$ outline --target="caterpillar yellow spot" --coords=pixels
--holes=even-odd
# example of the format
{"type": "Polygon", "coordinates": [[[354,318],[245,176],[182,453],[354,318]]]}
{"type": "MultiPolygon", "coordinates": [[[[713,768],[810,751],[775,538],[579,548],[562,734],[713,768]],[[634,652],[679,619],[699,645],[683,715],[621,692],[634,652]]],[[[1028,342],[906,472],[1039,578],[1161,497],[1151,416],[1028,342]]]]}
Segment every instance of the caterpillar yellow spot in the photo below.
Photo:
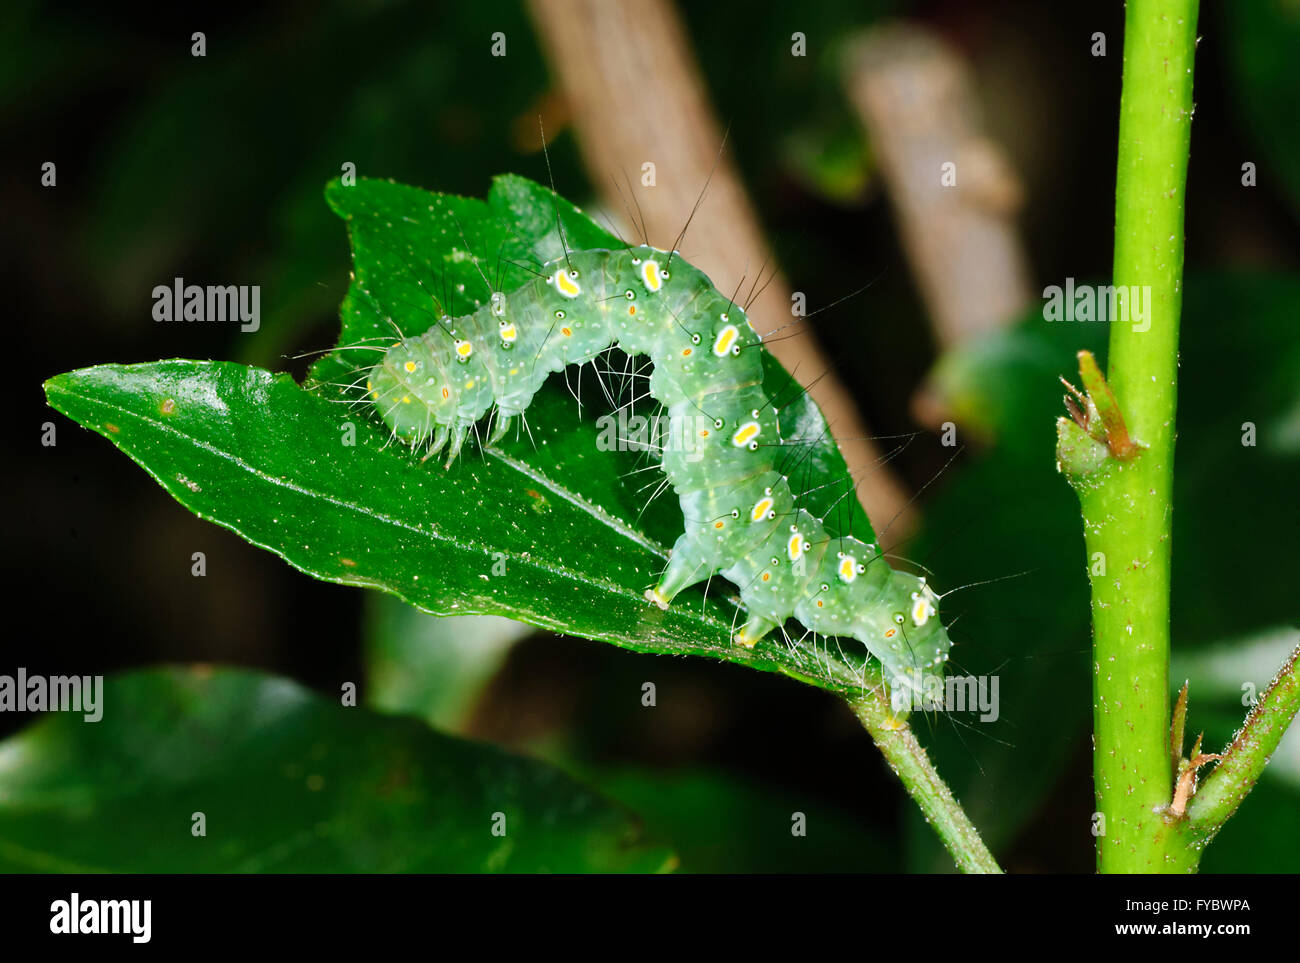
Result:
{"type": "Polygon", "coordinates": [[[472,389],[475,383],[473,379],[465,381],[465,389],[472,389]]]}
{"type": "Polygon", "coordinates": [[[752,521],[757,522],[762,520],[772,509],[774,505],[774,499],[770,498],[764,498],[757,502],[753,508],[751,515],[752,521]]]}
{"type": "Polygon", "coordinates": [[[713,351],[715,355],[720,357],[725,356],[732,346],[738,336],[739,332],[737,327],[733,325],[728,325],[720,331],[713,347],[713,351]]]}
{"type": "Polygon", "coordinates": [[[715,529],[722,529],[725,523],[722,521],[716,521],[715,524],[715,529]]]}
{"type": "Polygon", "coordinates": [[[662,286],[662,279],[657,261],[649,260],[643,263],[641,270],[644,283],[647,290],[651,292],[657,292],[662,286]]]}
{"type": "Polygon", "coordinates": [[[450,393],[448,388],[444,387],[441,392],[443,399],[446,400],[450,397],[450,393]]]}
{"type": "Polygon", "coordinates": [[[799,560],[803,553],[804,547],[804,543],[802,537],[799,533],[796,533],[788,540],[787,551],[788,556],[792,562],[799,560]]]}
{"type": "Polygon", "coordinates": [[[884,634],[885,639],[891,639],[897,634],[897,630],[893,628],[889,628],[884,634]]]}
{"type": "Polygon", "coordinates": [[[764,572],[761,577],[762,581],[766,582],[770,581],[771,576],[771,572],[764,572]]]}
{"type": "Polygon", "coordinates": [[[563,336],[568,337],[572,336],[572,329],[566,326],[561,328],[561,332],[563,336]]]}
{"type": "Polygon", "coordinates": [[[842,580],[847,583],[853,582],[857,576],[857,560],[852,556],[845,556],[840,563],[839,568],[839,575],[842,580]]]}
{"type": "Polygon", "coordinates": [[[416,362],[408,360],[404,365],[404,369],[409,373],[413,373],[417,370],[418,366],[416,362]]]}
{"type": "Polygon", "coordinates": [[[468,359],[471,355],[473,351],[473,345],[468,341],[457,341],[455,344],[455,350],[458,356],[462,359],[468,359]]]}
{"type": "Polygon", "coordinates": [[[562,269],[557,271],[553,278],[553,282],[559,293],[568,298],[572,299],[577,297],[583,292],[579,284],[568,274],[566,270],[562,269]]]}
{"type": "Polygon", "coordinates": [[[402,401],[403,404],[411,404],[411,399],[409,395],[403,396],[402,401]]]}
{"type": "Polygon", "coordinates": [[[516,340],[517,336],[517,327],[513,324],[501,326],[500,333],[502,340],[508,343],[516,340]]]}
{"type": "Polygon", "coordinates": [[[929,621],[931,616],[939,614],[939,609],[935,605],[936,596],[928,585],[921,588],[919,597],[911,605],[911,620],[918,629],[929,621]]]}
{"type": "Polygon", "coordinates": [[[756,439],[761,430],[759,424],[755,422],[749,422],[742,426],[734,435],[732,441],[736,447],[742,447],[756,439]]]}
{"type": "Polygon", "coordinates": [[[516,367],[509,370],[508,374],[511,376],[514,376],[518,374],[520,369],[516,367]]]}

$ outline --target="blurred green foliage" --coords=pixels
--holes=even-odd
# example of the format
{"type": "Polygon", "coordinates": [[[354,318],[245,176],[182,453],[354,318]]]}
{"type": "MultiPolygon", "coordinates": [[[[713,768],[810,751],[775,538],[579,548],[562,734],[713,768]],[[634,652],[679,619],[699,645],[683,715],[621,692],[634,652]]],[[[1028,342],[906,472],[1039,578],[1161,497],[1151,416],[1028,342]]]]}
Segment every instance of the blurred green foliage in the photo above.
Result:
{"type": "Polygon", "coordinates": [[[1263,152],[1257,158],[1252,151],[1243,152],[1242,162],[1250,161],[1256,164],[1256,181],[1262,183],[1277,178],[1292,206],[1293,214],[1300,214],[1300,130],[1294,120],[1300,112],[1300,84],[1295,81],[1296,57],[1300,49],[1300,4],[1293,0],[1254,0],[1224,5],[1231,63],[1231,76],[1241,111],[1253,137],[1253,146],[1263,152]]]}
{"type": "MultiPolygon", "coordinates": [[[[135,108],[97,171],[100,187],[86,235],[96,281],[109,307],[124,311],[141,290],[180,270],[200,251],[226,251],[227,271],[261,284],[266,311],[259,337],[238,341],[239,360],[268,365],[290,346],[305,322],[333,313],[341,297],[346,246],[320,196],[320,185],[352,163],[359,174],[423,182],[436,170],[438,187],[451,192],[481,193],[487,174],[516,166],[515,159],[538,150],[534,104],[545,88],[545,72],[522,7],[512,4],[361,3],[335,0],[310,17],[270,23],[251,34],[212,34],[206,58],[190,58],[187,46],[176,45],[174,76],[135,108]],[[491,35],[500,30],[510,39],[506,59],[487,56],[491,35]],[[250,217],[266,221],[261,238],[250,237],[250,217]]],[[[556,157],[558,172],[571,182],[580,177],[564,151],[556,157]]]]}
{"type": "Polygon", "coordinates": [[[669,849],[645,842],[631,816],[544,764],[430,731],[419,721],[386,717],[317,696],[290,681],[238,669],[153,669],[109,678],[101,695],[102,720],[90,724],[74,713],[58,713],[0,745],[0,871],[232,872],[564,872],[663,871],[677,862],[669,849]]]}
{"type": "Polygon", "coordinates": [[[514,643],[536,631],[532,626],[499,616],[466,616],[430,617],[392,597],[373,593],[367,598],[367,621],[365,635],[367,676],[364,692],[368,706],[378,711],[422,717],[434,728],[457,732],[466,722],[479,694],[500,668],[514,643]]]}
{"type": "Polygon", "coordinates": [[[682,872],[711,873],[889,872],[898,870],[898,840],[866,829],[848,815],[802,793],[761,785],[709,771],[626,770],[585,772],[585,778],[607,795],[640,813],[653,837],[673,840],[682,872]]]}

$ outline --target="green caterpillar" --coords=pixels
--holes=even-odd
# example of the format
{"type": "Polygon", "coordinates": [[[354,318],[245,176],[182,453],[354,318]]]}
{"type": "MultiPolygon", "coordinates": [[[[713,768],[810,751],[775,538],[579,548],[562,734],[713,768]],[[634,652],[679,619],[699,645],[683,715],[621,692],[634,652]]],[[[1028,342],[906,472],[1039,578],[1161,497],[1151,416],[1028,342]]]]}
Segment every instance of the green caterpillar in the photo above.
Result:
{"type": "Polygon", "coordinates": [[[882,664],[896,698],[916,688],[923,674],[941,672],[951,645],[937,612],[938,597],[923,578],[891,569],[878,546],[849,537],[830,537],[821,520],[801,505],[781,467],[793,441],[784,438],[777,410],[762,388],[761,340],[739,308],[681,256],[644,245],[620,250],[580,250],[543,264],[538,277],[509,292],[497,292],[472,314],[442,318],[422,335],[400,338],[365,375],[366,395],[397,439],[435,454],[447,449],[449,466],[478,422],[492,413],[491,442],[503,437],[549,375],[616,345],[629,355],[648,355],[654,363],[649,392],[667,408],[670,426],[661,467],[680,499],[686,527],[658,584],[646,591],[646,599],[664,609],[685,588],[719,573],[738,586],[749,617],[733,640],[751,648],[792,616],[814,633],[859,639],[882,664]]]}

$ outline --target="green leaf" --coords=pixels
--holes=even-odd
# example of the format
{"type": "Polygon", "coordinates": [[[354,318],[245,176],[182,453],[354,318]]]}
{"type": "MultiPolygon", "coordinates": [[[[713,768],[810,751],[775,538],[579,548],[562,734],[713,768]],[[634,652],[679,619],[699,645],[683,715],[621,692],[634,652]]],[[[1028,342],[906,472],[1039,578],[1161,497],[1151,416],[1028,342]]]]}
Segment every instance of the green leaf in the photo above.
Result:
{"type": "Polygon", "coordinates": [[[361,415],[298,387],[290,377],[230,363],[174,360],[133,366],[104,365],[57,376],[45,384],[50,405],[110,439],[189,509],[280,555],[297,568],[322,580],[385,590],[435,615],[495,614],[641,651],[710,656],[782,673],[834,690],[857,690],[867,669],[861,656],[772,642],[748,651],[730,642],[738,611],[717,585],[704,598],[699,589],[665,612],[646,604],[642,592],[657,578],[667,556],[663,538],[681,529],[680,511],[667,498],[656,501],[649,512],[621,476],[637,461],[634,453],[597,452],[593,428],[576,420],[563,389],[548,391],[534,404],[533,450],[527,439],[464,457],[450,471],[418,460],[361,415]],[[344,444],[349,424],[355,428],[355,445],[344,444]]]}
{"type": "MultiPolygon", "coordinates": [[[[378,355],[371,348],[388,344],[395,331],[421,331],[435,323],[442,309],[464,313],[486,302],[492,288],[507,290],[533,276],[527,263],[560,255],[560,221],[569,246],[620,243],[570,204],[522,177],[498,177],[488,202],[433,193],[385,181],[331,182],[327,201],[347,222],[355,256],[354,279],[342,308],[341,348],[314,365],[307,392],[286,377],[228,363],[173,361],[131,367],[108,365],[60,375],[46,384],[51,405],[117,444],[195,514],[220,523],[320,579],[383,589],[433,614],[495,614],[641,651],[704,655],[787,674],[829,689],[851,692],[873,682],[878,669],[857,643],[790,645],[770,640],[747,652],[730,641],[740,617],[734,590],[720,582],[686,594],[665,614],[647,606],[642,593],[654,583],[684,522],[671,496],[647,502],[643,455],[597,450],[595,428],[575,416],[573,400],[556,377],[540,392],[528,412],[529,434],[463,459],[449,471],[418,462],[381,427],[347,387],[378,355]],[[354,427],[356,445],[343,443],[354,427]]],[[[876,541],[868,519],[850,490],[850,476],[819,410],[778,362],[765,355],[765,384],[790,435],[804,444],[792,483],[833,532],[876,541]]]]}
{"type": "Polygon", "coordinates": [[[542,261],[558,259],[566,250],[603,249],[617,249],[625,246],[622,240],[600,226],[570,202],[531,180],[514,174],[495,176],[488,198],[488,204],[496,216],[508,224],[513,234],[527,245],[533,256],[542,261]]]}
{"type": "Polygon", "coordinates": [[[630,814],[545,764],[431,731],[415,720],[385,717],[322,698],[287,680],[246,670],[169,669],[133,672],[106,680],[101,699],[102,719],[91,724],[75,713],[56,713],[0,745],[0,871],[235,872],[511,872],[663,871],[676,862],[669,850],[644,842],[630,814]],[[207,835],[193,835],[193,815],[203,813],[207,835]],[[505,835],[491,832],[496,813],[504,813],[505,835]]]}

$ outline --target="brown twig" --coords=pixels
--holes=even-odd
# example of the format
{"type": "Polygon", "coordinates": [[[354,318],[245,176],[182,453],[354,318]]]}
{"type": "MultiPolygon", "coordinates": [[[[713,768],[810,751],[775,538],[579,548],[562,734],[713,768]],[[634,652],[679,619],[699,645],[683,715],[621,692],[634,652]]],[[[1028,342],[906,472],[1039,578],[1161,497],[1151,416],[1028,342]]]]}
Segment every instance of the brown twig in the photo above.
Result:
{"type": "Polygon", "coordinates": [[[919,26],[897,23],[871,29],[850,45],[846,62],[846,82],[851,99],[867,129],[896,213],[905,249],[933,323],[936,340],[944,347],[1011,323],[1032,301],[1027,260],[1014,220],[1023,192],[1018,178],[1002,151],[982,130],[971,71],[956,51],[919,26]],[[950,182],[944,182],[945,164],[952,164],[950,182]]]}

